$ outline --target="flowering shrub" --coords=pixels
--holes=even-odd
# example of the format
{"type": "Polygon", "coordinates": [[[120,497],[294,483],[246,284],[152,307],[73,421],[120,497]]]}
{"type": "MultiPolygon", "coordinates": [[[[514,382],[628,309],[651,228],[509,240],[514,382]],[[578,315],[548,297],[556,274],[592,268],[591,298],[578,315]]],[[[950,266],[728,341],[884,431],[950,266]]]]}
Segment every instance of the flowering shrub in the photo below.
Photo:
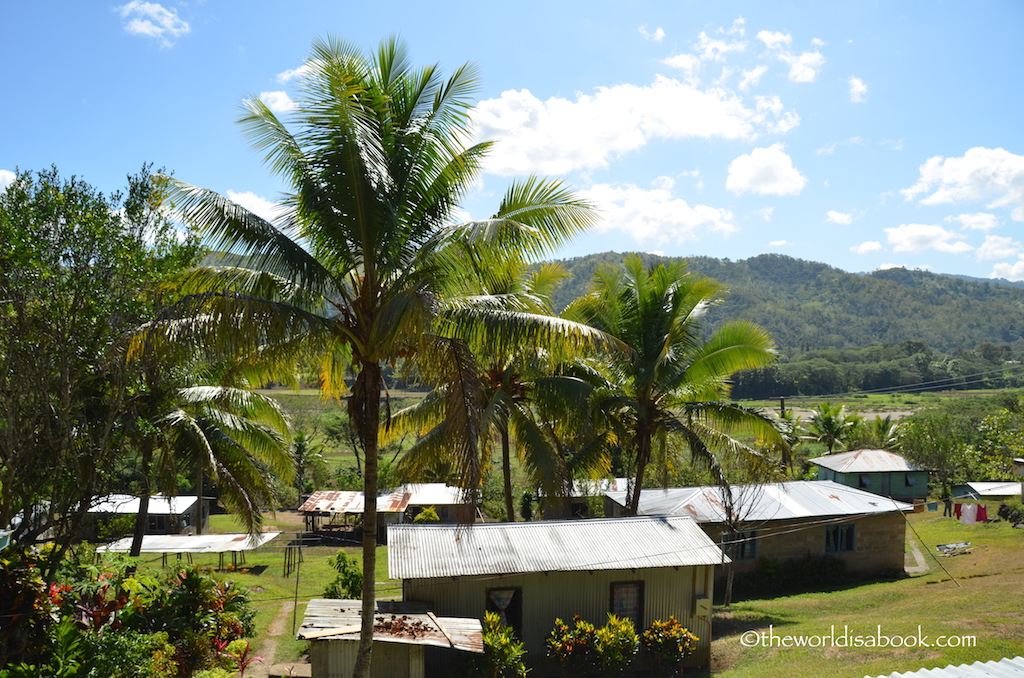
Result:
{"type": "Polygon", "coordinates": [[[597,659],[603,674],[608,676],[620,674],[628,667],[638,650],[638,638],[633,621],[628,618],[620,618],[609,612],[607,623],[596,631],[595,647],[597,659]]]}
{"type": "Polygon", "coordinates": [[[567,674],[590,670],[596,663],[596,651],[597,631],[593,624],[582,619],[579,615],[574,615],[574,626],[571,628],[560,619],[556,618],[552,632],[546,640],[547,656],[557,661],[567,674]]]}
{"type": "Polygon", "coordinates": [[[501,623],[499,614],[492,612],[486,612],[483,627],[484,660],[486,665],[483,672],[490,678],[500,678],[511,671],[515,676],[526,677],[527,669],[521,658],[526,654],[524,643],[516,639],[512,628],[501,623]]]}
{"type": "Polygon", "coordinates": [[[658,666],[678,666],[681,661],[696,649],[696,644],[699,638],[682,625],[673,615],[667,621],[657,620],[641,635],[641,642],[645,651],[653,655],[658,666]]]}

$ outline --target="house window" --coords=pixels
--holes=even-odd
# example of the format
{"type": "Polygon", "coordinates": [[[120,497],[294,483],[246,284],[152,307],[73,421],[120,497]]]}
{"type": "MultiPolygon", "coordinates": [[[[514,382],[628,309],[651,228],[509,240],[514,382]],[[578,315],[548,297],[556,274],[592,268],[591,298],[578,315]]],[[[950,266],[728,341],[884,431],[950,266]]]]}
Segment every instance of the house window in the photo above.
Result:
{"type": "Polygon", "coordinates": [[[748,530],[734,533],[730,533],[727,537],[727,541],[733,542],[729,554],[734,561],[757,559],[757,530],[748,530]]]}
{"type": "Polygon", "coordinates": [[[859,488],[868,488],[871,484],[869,475],[864,474],[859,475],[859,488]]]}
{"type": "Polygon", "coordinates": [[[843,524],[839,525],[833,525],[826,527],[826,535],[825,552],[830,553],[851,552],[855,551],[855,525],[851,524],[843,524]]]}
{"type": "Polygon", "coordinates": [[[643,581],[632,581],[630,582],[617,582],[611,584],[610,593],[611,602],[610,607],[611,613],[621,618],[628,618],[632,620],[637,628],[643,629],[643,581]]]}
{"type": "Polygon", "coordinates": [[[518,638],[523,639],[523,621],[522,588],[507,588],[505,589],[488,589],[485,605],[485,611],[498,613],[503,623],[511,627],[518,638]]]}
{"type": "Polygon", "coordinates": [[[168,531],[167,524],[167,517],[163,515],[148,515],[148,531],[151,533],[165,533],[168,531]]]}
{"type": "Polygon", "coordinates": [[[905,476],[905,487],[912,487],[916,485],[916,479],[913,474],[907,473],[905,476]]]}

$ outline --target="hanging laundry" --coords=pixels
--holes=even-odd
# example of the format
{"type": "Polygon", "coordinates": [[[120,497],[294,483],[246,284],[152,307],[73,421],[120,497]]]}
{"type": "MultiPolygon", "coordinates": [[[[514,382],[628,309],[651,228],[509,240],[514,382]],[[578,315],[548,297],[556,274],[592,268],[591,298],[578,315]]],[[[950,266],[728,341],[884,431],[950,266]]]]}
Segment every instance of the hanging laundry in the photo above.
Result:
{"type": "Polygon", "coordinates": [[[976,512],[977,506],[973,504],[965,504],[962,511],[961,522],[962,525],[973,525],[976,521],[976,512]]]}
{"type": "Polygon", "coordinates": [[[987,522],[987,506],[983,505],[978,505],[977,510],[977,522],[987,522]]]}
{"type": "Polygon", "coordinates": [[[962,504],[957,502],[954,506],[954,515],[955,519],[960,520],[962,516],[962,504]]]}

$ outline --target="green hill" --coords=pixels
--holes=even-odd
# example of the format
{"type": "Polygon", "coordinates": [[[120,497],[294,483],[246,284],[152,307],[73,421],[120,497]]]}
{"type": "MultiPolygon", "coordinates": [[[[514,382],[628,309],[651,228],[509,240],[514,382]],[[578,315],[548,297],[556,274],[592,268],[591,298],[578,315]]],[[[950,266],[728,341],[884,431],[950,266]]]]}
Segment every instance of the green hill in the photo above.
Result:
{"type": "MultiPolygon", "coordinates": [[[[697,256],[686,258],[692,271],[717,279],[730,290],[727,300],[708,314],[710,328],[726,319],[743,318],[758,322],[770,332],[783,352],[792,354],[821,349],[836,349],[916,341],[943,352],[971,350],[983,343],[1012,344],[1024,337],[1024,290],[1017,286],[903,269],[890,269],[869,274],[853,274],[822,264],[769,253],[738,262],[697,256]]],[[[609,252],[561,261],[573,276],[556,291],[555,302],[559,309],[586,292],[594,270],[599,264],[619,264],[626,255],[609,252]]],[[[643,255],[646,261],[669,261],[664,257],[643,255]]]]}

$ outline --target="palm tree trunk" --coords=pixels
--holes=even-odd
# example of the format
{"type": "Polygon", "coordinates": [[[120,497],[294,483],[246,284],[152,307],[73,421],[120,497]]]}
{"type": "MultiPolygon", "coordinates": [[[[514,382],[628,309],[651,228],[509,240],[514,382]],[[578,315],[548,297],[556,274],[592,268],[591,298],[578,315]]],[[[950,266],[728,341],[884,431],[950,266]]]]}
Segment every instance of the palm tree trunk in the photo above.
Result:
{"type": "Polygon", "coordinates": [[[196,487],[197,499],[194,510],[194,515],[195,535],[201,535],[203,531],[203,471],[202,464],[198,464],[196,474],[196,487]]]}
{"type": "Polygon", "coordinates": [[[369,678],[374,626],[377,519],[378,448],[381,384],[380,364],[373,362],[363,362],[350,399],[350,419],[363,442],[364,458],[363,566],[362,613],[359,645],[352,678],[369,678]]]}
{"type": "Polygon", "coordinates": [[[510,451],[510,444],[508,431],[507,427],[503,427],[501,433],[503,472],[504,492],[506,507],[506,522],[515,522],[514,505],[512,491],[510,451]]]}
{"type": "Polygon", "coordinates": [[[650,457],[651,445],[651,434],[643,427],[638,435],[637,444],[636,473],[631,495],[629,499],[629,505],[627,509],[626,515],[635,516],[638,511],[638,506],[645,470],[650,457]]]}
{"type": "MultiPolygon", "coordinates": [[[[153,443],[147,438],[143,443],[141,454],[141,476],[142,474],[140,501],[133,534],[133,539],[129,556],[135,558],[140,556],[143,539],[148,525],[148,508],[150,501],[151,489],[150,474],[153,452],[153,443]]],[[[136,566],[132,565],[127,571],[129,575],[134,574],[136,566]]]]}

